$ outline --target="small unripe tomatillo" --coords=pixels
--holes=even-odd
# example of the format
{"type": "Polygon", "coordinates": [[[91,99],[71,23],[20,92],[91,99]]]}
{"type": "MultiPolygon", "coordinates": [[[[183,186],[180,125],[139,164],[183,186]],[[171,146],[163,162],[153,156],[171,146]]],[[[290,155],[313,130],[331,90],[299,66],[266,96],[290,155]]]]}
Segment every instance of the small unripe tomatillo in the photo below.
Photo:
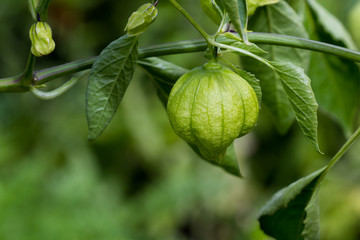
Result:
{"type": "Polygon", "coordinates": [[[158,13],[158,11],[155,6],[155,5],[150,3],[146,3],[139,7],[137,11],[132,13],[132,14],[128,20],[125,30],[125,32],[126,30],[128,35],[137,35],[143,33],[147,28],[155,19],[158,13]]]}
{"type": "Polygon", "coordinates": [[[29,33],[30,39],[32,43],[31,50],[32,54],[38,57],[50,54],[55,48],[55,43],[53,39],[52,38],[52,32],[51,28],[49,24],[45,22],[35,22],[31,27],[29,33]]]}
{"type": "Polygon", "coordinates": [[[169,120],[176,134],[190,144],[195,145],[199,150],[203,157],[209,160],[221,160],[224,156],[227,148],[235,139],[248,133],[256,124],[258,117],[259,107],[257,98],[255,93],[251,86],[241,77],[229,69],[216,63],[211,62],[193,69],[179,78],[172,89],[169,96],[167,110],[169,120]]]}

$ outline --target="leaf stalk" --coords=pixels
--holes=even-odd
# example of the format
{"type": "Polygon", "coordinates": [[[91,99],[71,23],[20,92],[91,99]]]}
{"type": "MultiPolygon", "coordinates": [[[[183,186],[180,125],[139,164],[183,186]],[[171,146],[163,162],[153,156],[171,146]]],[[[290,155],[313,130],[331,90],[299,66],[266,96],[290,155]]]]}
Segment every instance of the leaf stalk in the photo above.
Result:
{"type": "Polygon", "coordinates": [[[359,138],[360,134],[360,126],[351,136],[345,143],[341,148],[331,160],[327,166],[326,171],[326,172],[330,170],[339,160],[350,148],[355,141],[359,138]]]}

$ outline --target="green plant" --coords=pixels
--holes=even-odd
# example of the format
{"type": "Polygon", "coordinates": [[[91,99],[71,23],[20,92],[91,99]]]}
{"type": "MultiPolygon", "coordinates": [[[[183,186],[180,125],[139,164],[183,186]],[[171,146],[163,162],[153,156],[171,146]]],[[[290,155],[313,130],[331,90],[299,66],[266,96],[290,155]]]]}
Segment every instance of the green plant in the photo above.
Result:
{"type": "MultiPolygon", "coordinates": [[[[87,116],[89,127],[89,139],[95,139],[101,134],[113,117],[130,83],[137,64],[143,68],[153,79],[159,91],[160,98],[166,105],[172,85],[189,70],[155,57],[172,54],[203,51],[207,57],[222,62],[247,81],[251,85],[262,105],[269,109],[279,132],[285,133],[296,119],[305,137],[320,152],[317,136],[317,115],[318,103],[325,112],[330,113],[348,135],[353,134],[326,167],[300,180],[279,192],[261,211],[259,219],[261,227],[265,233],[278,239],[318,239],[316,194],[320,183],[326,175],[328,171],[341,157],[360,134],[359,130],[353,131],[358,104],[359,80],[359,69],[355,62],[360,62],[360,53],[353,50],[355,46],[345,28],[314,0],[300,1],[281,1],[277,3],[258,7],[250,20],[246,1],[225,0],[211,1],[213,11],[204,12],[220,20],[218,30],[210,36],[175,0],[168,1],[185,16],[203,36],[204,40],[198,40],[170,43],[142,48],[138,48],[138,40],[156,16],[155,10],[149,12],[151,20],[143,19],[142,15],[149,7],[133,17],[135,22],[127,27],[127,30],[135,30],[111,43],[99,56],[81,60],[52,68],[34,71],[35,57],[31,52],[24,74],[0,80],[0,92],[22,92],[31,91],[37,96],[48,99],[55,97],[64,92],[84,74],[78,75],[53,92],[43,92],[39,90],[46,82],[91,68],[88,80],[87,101],[87,116]],[[241,66],[236,65],[222,56],[228,54],[240,54],[241,66]],[[319,76],[318,72],[323,70],[327,65],[335,66],[319,76]],[[343,47],[328,44],[321,41],[337,44],[343,47]],[[305,52],[298,49],[312,50],[312,52],[305,52]],[[328,53],[325,57],[317,52],[328,53]],[[318,41],[306,39],[309,37],[318,41]],[[285,49],[279,46],[291,47],[285,49]]],[[[216,161],[206,156],[202,157],[235,175],[241,175],[231,145],[223,159],[216,161]]],[[[37,3],[30,1],[30,7],[34,20],[46,22],[49,0],[37,3]]],[[[158,6],[161,15],[161,6],[165,1],[158,6]]]]}

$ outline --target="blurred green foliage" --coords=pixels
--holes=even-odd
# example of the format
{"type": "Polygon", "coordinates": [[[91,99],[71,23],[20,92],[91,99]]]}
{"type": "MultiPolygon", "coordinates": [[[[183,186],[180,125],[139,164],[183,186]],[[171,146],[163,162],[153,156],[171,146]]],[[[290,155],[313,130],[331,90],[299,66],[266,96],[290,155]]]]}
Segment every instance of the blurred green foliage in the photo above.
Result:
{"type": "MultiPolygon", "coordinates": [[[[115,118],[101,137],[93,142],[88,142],[85,114],[85,96],[86,82],[82,81],[67,93],[52,101],[37,100],[31,93],[19,94],[1,93],[0,101],[0,240],[47,240],[94,239],[111,240],[162,239],[166,240],[205,239],[245,239],[258,240],[267,239],[258,228],[256,217],[258,211],[274,192],[324,165],[344,142],[345,138],[340,128],[321,112],[319,122],[320,143],[325,155],[318,154],[303,137],[298,126],[294,125],[286,135],[278,135],[264,108],[255,132],[236,141],[236,146],[241,168],[246,178],[238,179],[202,161],[172,132],[163,107],[157,98],[150,79],[139,70],[136,74],[115,118]]],[[[47,67],[98,54],[108,43],[122,35],[127,19],[144,1],[52,0],[49,11],[49,19],[57,46],[53,54],[38,60],[37,68],[47,67]]],[[[321,187],[320,201],[322,240],[360,239],[360,174],[356,170],[360,168],[360,143],[358,142],[330,173],[321,187]]],[[[1,0],[0,7],[0,72],[2,78],[20,73],[25,65],[30,45],[28,33],[32,20],[25,1],[15,0],[1,0]]],[[[159,1],[159,17],[139,41],[141,46],[166,42],[200,38],[199,34],[165,1],[159,1]]],[[[347,0],[342,4],[335,0],[322,0],[324,4],[346,24],[346,17],[356,0],[347,0]]],[[[200,4],[196,1],[180,1],[210,33],[217,27],[200,12],[200,4]]],[[[188,68],[199,65],[206,60],[199,54],[168,56],[164,58],[188,68]]]]}

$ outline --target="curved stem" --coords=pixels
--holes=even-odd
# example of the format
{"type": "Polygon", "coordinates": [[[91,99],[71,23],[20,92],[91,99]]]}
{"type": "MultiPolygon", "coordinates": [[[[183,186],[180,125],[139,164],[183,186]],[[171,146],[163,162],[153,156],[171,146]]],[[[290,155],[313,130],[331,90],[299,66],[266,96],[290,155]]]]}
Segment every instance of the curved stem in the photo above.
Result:
{"type": "Polygon", "coordinates": [[[330,161],[327,165],[327,166],[322,169],[322,172],[320,178],[321,178],[320,181],[318,181],[316,185],[318,186],[323,178],[325,178],[325,177],[329,171],[341,158],[350,148],[355,141],[359,138],[360,134],[360,126],[345,143],[330,161]]]}
{"type": "Polygon", "coordinates": [[[168,0],[176,9],[184,15],[187,19],[198,31],[203,37],[208,44],[210,48],[211,46],[209,39],[211,38],[209,34],[207,34],[205,30],[194,20],[190,14],[188,14],[186,10],[179,5],[176,1],[177,0],[168,0]]]}
{"type": "Polygon", "coordinates": [[[34,86],[30,86],[30,90],[33,94],[41,99],[46,100],[50,100],[55,98],[63,94],[64,93],[77,83],[81,74],[81,72],[78,73],[78,74],[61,86],[56,89],[51,91],[45,92],[39,90],[35,87],[34,86]]]}
{"type": "Polygon", "coordinates": [[[217,31],[214,35],[214,40],[216,40],[219,34],[221,34],[223,29],[226,22],[226,14],[223,14],[223,16],[221,22],[217,31]]]}
{"type": "Polygon", "coordinates": [[[269,61],[257,55],[243,49],[238,48],[233,46],[228,45],[219,43],[214,41],[215,42],[212,42],[213,45],[218,47],[226,49],[235,51],[241,53],[245,55],[253,58],[264,64],[270,68],[274,70],[274,68],[269,62],[269,61]]]}
{"type": "Polygon", "coordinates": [[[360,126],[346,142],[336,154],[331,160],[327,166],[326,172],[327,171],[336,164],[341,157],[348,151],[351,146],[360,135],[360,126]]]}

